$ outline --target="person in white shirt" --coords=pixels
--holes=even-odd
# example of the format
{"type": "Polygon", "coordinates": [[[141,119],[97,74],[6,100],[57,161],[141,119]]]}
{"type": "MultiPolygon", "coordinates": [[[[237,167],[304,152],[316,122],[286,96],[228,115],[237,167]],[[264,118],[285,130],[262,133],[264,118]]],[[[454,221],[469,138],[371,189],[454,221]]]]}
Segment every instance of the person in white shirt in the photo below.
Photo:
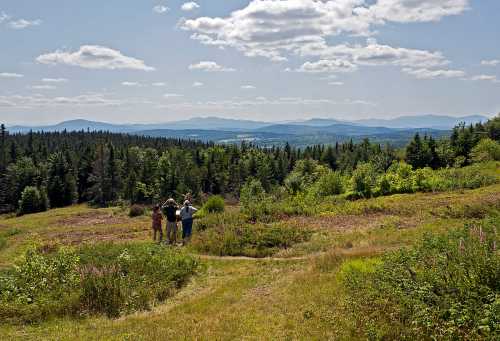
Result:
{"type": "Polygon", "coordinates": [[[182,222],[182,234],[183,242],[184,244],[190,240],[192,234],[193,218],[193,214],[198,210],[192,206],[190,202],[191,201],[185,200],[184,205],[180,211],[180,215],[182,222]]]}

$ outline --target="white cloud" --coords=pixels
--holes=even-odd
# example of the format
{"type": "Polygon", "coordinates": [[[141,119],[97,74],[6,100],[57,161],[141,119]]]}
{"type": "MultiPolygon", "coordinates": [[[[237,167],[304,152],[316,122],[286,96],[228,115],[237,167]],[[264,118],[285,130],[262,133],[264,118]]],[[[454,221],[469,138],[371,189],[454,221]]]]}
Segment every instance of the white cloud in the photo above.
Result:
{"type": "Polygon", "coordinates": [[[157,5],[153,7],[153,11],[158,14],[162,14],[167,12],[171,9],[170,8],[163,5],[157,5]]]}
{"type": "Polygon", "coordinates": [[[496,76],[494,75],[477,75],[469,78],[469,80],[474,81],[490,81],[494,83],[498,83],[499,82],[496,76]]]}
{"type": "Polygon", "coordinates": [[[167,93],[163,95],[163,97],[168,98],[175,98],[182,97],[185,95],[174,93],[167,93]]]}
{"type": "Polygon", "coordinates": [[[425,79],[448,78],[461,78],[465,76],[465,72],[461,70],[447,70],[441,69],[431,70],[423,68],[424,69],[416,69],[404,68],[403,70],[404,72],[417,78],[418,79],[425,79]]]}
{"type": "Polygon", "coordinates": [[[34,85],[30,87],[29,88],[37,90],[52,90],[56,89],[56,86],[50,85],[34,85]]]}
{"type": "Polygon", "coordinates": [[[167,86],[166,85],[166,83],[164,82],[156,82],[152,83],[152,86],[159,87],[167,86]]]}
{"type": "Polygon", "coordinates": [[[0,12],[0,23],[4,23],[2,22],[6,21],[10,19],[10,16],[4,12],[2,12],[4,11],[0,12]]]}
{"type": "Polygon", "coordinates": [[[0,78],[20,78],[24,77],[24,75],[16,73],[3,72],[1,73],[0,74],[0,78]]]}
{"type": "Polygon", "coordinates": [[[0,102],[10,103],[12,107],[27,108],[25,107],[34,108],[46,107],[67,106],[71,107],[76,106],[115,106],[123,104],[125,102],[118,100],[109,98],[101,94],[86,94],[70,97],[59,96],[57,97],[50,97],[39,94],[28,96],[19,95],[0,96],[0,102]]]}
{"type": "Polygon", "coordinates": [[[333,81],[335,82],[330,82],[327,84],[334,86],[340,86],[344,84],[343,82],[337,81],[333,81]]]}
{"type": "Polygon", "coordinates": [[[186,2],[181,6],[181,10],[184,11],[192,11],[196,9],[200,8],[200,4],[199,6],[196,2],[186,2]]]}
{"type": "Polygon", "coordinates": [[[198,70],[208,72],[232,72],[236,69],[224,67],[212,61],[201,61],[201,62],[194,64],[189,65],[189,70],[198,70]]]}
{"type": "Polygon", "coordinates": [[[500,64],[500,60],[483,60],[482,62],[481,60],[481,65],[486,66],[496,66],[500,64]]]}
{"type": "Polygon", "coordinates": [[[256,89],[256,87],[252,85],[243,85],[242,84],[241,89],[246,90],[252,90],[256,89]]]}
{"type": "Polygon", "coordinates": [[[192,86],[195,87],[200,87],[204,86],[204,83],[197,81],[195,82],[194,82],[192,86]]]}
{"type": "Polygon", "coordinates": [[[423,22],[438,21],[446,16],[457,15],[462,13],[468,9],[469,0],[378,0],[375,4],[369,7],[366,13],[371,16],[376,20],[399,22],[405,23],[412,22],[423,22]]]}
{"type": "Polygon", "coordinates": [[[306,62],[295,71],[301,72],[316,73],[326,73],[347,72],[351,72],[357,69],[356,65],[347,60],[335,59],[330,60],[321,60],[314,62],[306,62]]]}
{"type": "Polygon", "coordinates": [[[75,66],[92,69],[108,69],[112,70],[121,69],[126,69],[148,71],[156,70],[152,67],[148,66],[141,60],[123,55],[121,52],[107,47],[92,45],[85,45],[80,47],[78,51],[72,52],[68,52],[60,50],[50,53],[41,55],[36,59],[39,63],[52,65],[61,64],[75,66]]]}
{"type": "Polygon", "coordinates": [[[321,1],[311,0],[252,0],[245,8],[232,12],[228,17],[201,17],[193,19],[184,19],[180,24],[182,29],[193,32],[192,39],[199,40],[202,44],[220,46],[231,46],[249,56],[261,56],[276,61],[283,61],[287,59],[287,54],[292,54],[309,47],[325,49],[327,38],[342,34],[367,36],[375,33],[374,26],[384,25],[388,22],[421,22],[436,21],[446,16],[457,15],[468,9],[468,0],[376,0],[369,3],[364,0],[325,0],[321,1]]]}
{"type": "Polygon", "coordinates": [[[64,78],[44,78],[43,77],[42,82],[49,83],[61,83],[68,82],[68,79],[64,78]]]}
{"type": "Polygon", "coordinates": [[[34,20],[18,19],[19,20],[14,20],[9,22],[8,24],[10,28],[18,30],[21,29],[23,29],[34,26],[38,26],[42,24],[42,21],[39,19],[34,20]]]}
{"type": "Polygon", "coordinates": [[[136,82],[125,81],[121,83],[121,85],[131,87],[138,87],[143,86],[140,83],[136,82]]]}

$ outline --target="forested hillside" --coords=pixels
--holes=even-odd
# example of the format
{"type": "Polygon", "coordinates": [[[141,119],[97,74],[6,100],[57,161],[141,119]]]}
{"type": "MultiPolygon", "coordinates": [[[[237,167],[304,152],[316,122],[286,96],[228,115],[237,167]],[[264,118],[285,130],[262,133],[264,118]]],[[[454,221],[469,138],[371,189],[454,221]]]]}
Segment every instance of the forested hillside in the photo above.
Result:
{"type": "Polygon", "coordinates": [[[149,204],[171,196],[177,198],[189,192],[198,197],[203,194],[222,194],[228,196],[239,197],[242,186],[250,180],[257,181],[264,191],[273,193],[279,185],[302,186],[293,181],[304,181],[296,176],[300,172],[307,173],[317,166],[348,178],[356,174],[357,165],[364,164],[358,172],[385,173],[396,160],[404,160],[415,169],[430,167],[434,169],[451,166],[460,167],[470,164],[473,160],[482,161],[498,159],[498,141],[500,137],[500,118],[496,117],[485,124],[456,126],[450,138],[436,140],[429,136],[417,135],[404,150],[396,150],[389,145],[374,144],[367,140],[357,144],[352,142],[332,146],[316,145],[301,149],[290,147],[261,148],[247,144],[223,146],[186,140],[152,138],[102,132],[63,132],[16,134],[9,134],[2,124],[0,147],[0,209],[5,212],[16,210],[27,213],[45,210],[50,207],[61,207],[80,202],[89,202],[99,206],[104,206],[121,201],[149,204]]]}

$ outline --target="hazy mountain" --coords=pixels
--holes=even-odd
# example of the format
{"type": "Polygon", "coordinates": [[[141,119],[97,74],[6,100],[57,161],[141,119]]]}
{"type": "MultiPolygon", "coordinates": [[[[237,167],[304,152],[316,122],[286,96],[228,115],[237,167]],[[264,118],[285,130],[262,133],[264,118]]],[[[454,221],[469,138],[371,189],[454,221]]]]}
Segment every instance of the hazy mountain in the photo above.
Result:
{"type": "Polygon", "coordinates": [[[418,116],[403,116],[392,119],[368,119],[352,121],[355,123],[366,126],[374,126],[379,127],[381,126],[391,128],[422,128],[445,129],[451,129],[460,122],[464,122],[467,124],[487,121],[489,117],[478,115],[474,115],[459,117],[455,117],[440,115],[422,115],[418,116]]]}
{"type": "MultiPolygon", "coordinates": [[[[461,117],[456,117],[433,115],[425,115],[423,116],[404,116],[393,119],[372,119],[350,122],[333,119],[317,118],[277,124],[268,122],[210,117],[193,118],[185,120],[155,124],[116,124],[91,121],[82,119],[66,121],[54,125],[40,126],[19,126],[7,127],[11,133],[26,133],[30,131],[81,131],[108,131],[118,133],[142,133],[148,131],[170,130],[172,135],[181,137],[188,130],[216,131],[219,137],[222,130],[234,133],[243,133],[247,132],[277,134],[281,136],[286,135],[311,135],[316,134],[346,136],[362,136],[386,134],[395,134],[397,129],[414,129],[419,128],[448,130],[460,122],[473,123],[487,120],[487,117],[478,115],[461,117]],[[173,135],[172,131],[181,131],[173,135]]],[[[205,132],[204,136],[211,135],[205,132]]]]}

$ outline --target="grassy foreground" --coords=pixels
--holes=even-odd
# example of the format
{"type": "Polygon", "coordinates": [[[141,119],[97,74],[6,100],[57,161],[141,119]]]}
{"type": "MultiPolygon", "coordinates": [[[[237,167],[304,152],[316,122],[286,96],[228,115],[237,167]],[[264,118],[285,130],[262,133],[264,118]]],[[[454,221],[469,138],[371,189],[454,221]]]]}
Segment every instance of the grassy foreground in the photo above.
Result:
{"type": "MultiPolygon", "coordinates": [[[[164,339],[273,339],[365,339],[372,334],[352,315],[350,295],[340,281],[339,270],[346,260],[363,261],[376,259],[386,251],[413,244],[427,232],[441,233],[463,227],[465,222],[473,224],[490,214],[498,214],[500,207],[500,184],[484,188],[457,192],[399,195],[344,203],[330,207],[320,215],[294,217],[271,223],[273,227],[284,226],[308,231],[310,238],[274,252],[271,258],[256,259],[239,257],[197,256],[205,268],[173,297],[149,310],[113,319],[102,316],[79,318],[57,318],[35,324],[0,324],[0,339],[46,340],[141,340],[164,339]]],[[[85,206],[74,206],[29,216],[0,218],[0,267],[7,269],[34,243],[45,245],[69,245],[94,244],[106,242],[123,243],[141,243],[149,239],[149,217],[130,218],[118,208],[93,210],[85,206]]],[[[193,248],[186,251],[196,254],[198,249],[193,248]]]]}

